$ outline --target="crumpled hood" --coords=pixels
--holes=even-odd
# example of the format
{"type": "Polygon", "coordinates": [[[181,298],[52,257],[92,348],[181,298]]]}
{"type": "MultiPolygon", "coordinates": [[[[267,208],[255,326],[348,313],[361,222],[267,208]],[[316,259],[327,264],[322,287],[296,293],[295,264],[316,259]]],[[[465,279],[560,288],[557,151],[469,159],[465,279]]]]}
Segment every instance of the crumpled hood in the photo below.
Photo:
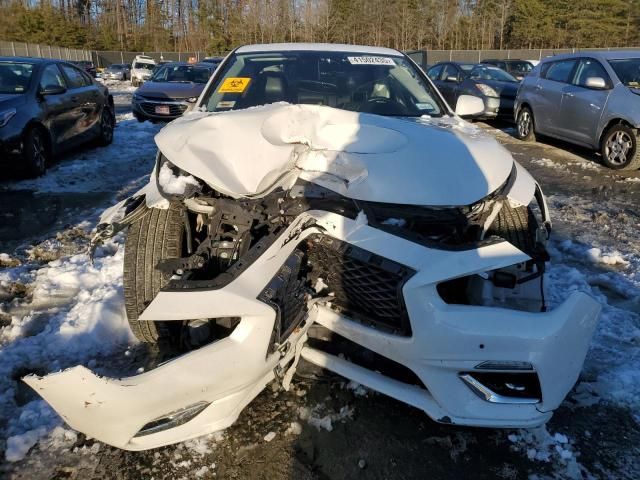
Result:
{"type": "Polygon", "coordinates": [[[167,125],[155,138],[160,151],[176,166],[202,180],[218,191],[234,198],[259,196],[278,186],[289,188],[297,178],[308,180],[354,199],[389,203],[436,206],[468,205],[478,201],[494,191],[506,181],[514,165],[511,155],[492,138],[472,125],[454,118],[435,119],[424,118],[412,120],[346,111],[322,106],[279,104],[222,113],[192,113],[167,125]]]}

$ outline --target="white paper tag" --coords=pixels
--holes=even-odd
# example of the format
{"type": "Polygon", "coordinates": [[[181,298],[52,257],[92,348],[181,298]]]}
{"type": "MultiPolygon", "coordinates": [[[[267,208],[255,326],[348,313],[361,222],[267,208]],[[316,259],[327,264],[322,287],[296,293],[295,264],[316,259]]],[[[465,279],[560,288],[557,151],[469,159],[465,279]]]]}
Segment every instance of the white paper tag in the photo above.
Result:
{"type": "Polygon", "coordinates": [[[396,65],[393,59],[386,57],[364,56],[360,56],[356,57],[347,57],[349,61],[353,65],[381,65],[394,66],[396,65]]]}

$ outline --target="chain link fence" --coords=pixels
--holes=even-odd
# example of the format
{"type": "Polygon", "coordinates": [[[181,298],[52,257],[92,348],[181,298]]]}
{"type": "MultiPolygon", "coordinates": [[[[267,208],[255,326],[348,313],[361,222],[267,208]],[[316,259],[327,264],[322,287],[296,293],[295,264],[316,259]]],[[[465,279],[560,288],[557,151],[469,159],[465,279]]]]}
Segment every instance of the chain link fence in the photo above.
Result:
{"type": "Polygon", "coordinates": [[[0,56],[15,56],[24,57],[53,58],[73,61],[82,60],[91,60],[91,52],[87,50],[66,48],[34,43],[29,43],[5,41],[0,40],[0,56]]]}

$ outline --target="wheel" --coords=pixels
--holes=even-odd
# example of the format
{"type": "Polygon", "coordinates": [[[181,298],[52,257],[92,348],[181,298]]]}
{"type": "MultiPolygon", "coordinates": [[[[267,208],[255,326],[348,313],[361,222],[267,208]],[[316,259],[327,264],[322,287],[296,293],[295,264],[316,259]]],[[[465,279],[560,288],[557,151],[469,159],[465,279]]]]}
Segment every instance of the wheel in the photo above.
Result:
{"type": "Polygon", "coordinates": [[[25,134],[23,145],[23,156],[25,163],[25,168],[28,175],[32,177],[37,177],[44,174],[48,163],[50,155],[45,130],[40,127],[32,127],[25,134]]]}
{"type": "Polygon", "coordinates": [[[161,272],[156,267],[161,260],[182,256],[185,229],[184,224],[183,209],[180,205],[172,203],[168,209],[149,209],[144,216],[129,226],[125,246],[123,281],[126,313],[131,330],[140,341],[148,343],[158,343],[162,341],[174,341],[180,332],[181,322],[139,321],[139,316],[169,279],[170,275],[161,272]]]}
{"type": "Polygon", "coordinates": [[[625,125],[618,124],[611,127],[604,135],[601,144],[601,152],[603,164],[612,169],[623,169],[627,170],[640,168],[640,153],[637,147],[637,136],[633,130],[625,125]]]}
{"type": "Polygon", "coordinates": [[[523,141],[535,141],[535,130],[534,119],[533,114],[529,107],[525,106],[519,110],[516,121],[516,128],[517,138],[523,141]]]}
{"type": "Polygon", "coordinates": [[[142,123],[142,122],[146,121],[146,118],[136,113],[134,113],[134,117],[136,118],[138,122],[142,123]]]}
{"type": "Polygon", "coordinates": [[[503,205],[496,219],[489,229],[488,234],[498,236],[506,240],[522,251],[530,255],[536,250],[536,239],[537,221],[533,213],[530,208],[526,206],[522,206],[514,208],[506,201],[503,205]]]}
{"type": "Polygon", "coordinates": [[[102,111],[100,125],[100,133],[98,138],[98,142],[100,146],[106,146],[112,143],[113,139],[115,124],[115,118],[113,113],[109,107],[105,105],[102,111]]]}

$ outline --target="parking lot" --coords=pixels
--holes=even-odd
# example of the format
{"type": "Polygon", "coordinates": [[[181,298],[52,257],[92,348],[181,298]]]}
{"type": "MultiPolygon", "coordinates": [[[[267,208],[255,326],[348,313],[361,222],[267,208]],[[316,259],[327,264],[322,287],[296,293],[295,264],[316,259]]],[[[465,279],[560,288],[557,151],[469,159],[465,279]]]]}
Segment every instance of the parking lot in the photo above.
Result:
{"type": "Polygon", "coordinates": [[[0,407],[9,434],[34,433],[24,441],[42,439],[22,460],[2,465],[2,475],[14,479],[191,478],[292,479],[514,478],[638,478],[640,474],[640,431],[638,427],[640,400],[640,279],[637,272],[640,265],[639,215],[640,172],[616,172],[602,167],[595,153],[545,138],[534,144],[515,140],[511,124],[477,123],[478,127],[495,136],[540,183],[549,200],[554,227],[550,248],[552,260],[546,286],[549,303],[557,306],[573,289],[587,292],[600,302],[604,310],[580,380],[548,425],[534,430],[470,429],[437,424],[416,409],[307,367],[289,392],[266,390],[245,409],[237,423],[222,433],[173,446],[137,453],[122,451],[88,439],[64,426],[46,403],[16,381],[24,371],[69,367],[81,362],[104,374],[150,368],[158,361],[154,352],[134,344],[127,335],[121,296],[122,238],[101,249],[93,267],[83,254],[99,211],[143,184],[154,161],[153,136],[161,126],[134,120],[128,107],[132,90],[128,84],[114,82],[110,86],[115,99],[118,124],[112,146],[68,154],[43,177],[33,180],[12,179],[0,183],[0,214],[19,220],[17,228],[0,229],[0,294],[2,331],[0,357],[0,407]],[[64,340],[46,331],[65,331],[64,340]],[[105,332],[113,334],[110,342],[103,342],[105,332]]]}

